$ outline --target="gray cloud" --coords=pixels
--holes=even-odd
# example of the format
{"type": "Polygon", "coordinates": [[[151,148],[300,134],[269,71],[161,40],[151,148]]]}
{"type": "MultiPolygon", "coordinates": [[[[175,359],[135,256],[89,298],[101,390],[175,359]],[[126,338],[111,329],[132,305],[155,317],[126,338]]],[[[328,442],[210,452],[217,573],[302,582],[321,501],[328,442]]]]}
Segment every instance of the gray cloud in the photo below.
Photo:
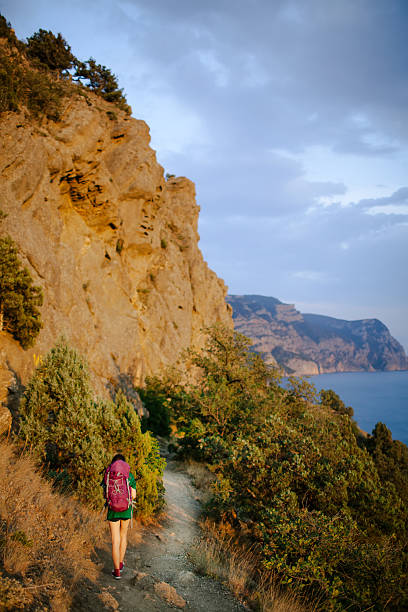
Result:
{"type": "Polygon", "coordinates": [[[366,208],[371,208],[387,206],[408,206],[408,187],[402,187],[396,191],[388,197],[378,198],[364,199],[359,202],[359,206],[366,208]]]}
{"type": "MultiPolygon", "coordinates": [[[[251,135],[256,142],[296,149],[309,144],[326,142],[341,149],[367,153],[375,147],[366,140],[368,134],[386,133],[398,143],[407,137],[407,128],[399,120],[400,113],[405,113],[406,91],[404,75],[407,57],[403,20],[406,10],[403,4],[364,1],[358,3],[346,1],[331,3],[329,11],[324,1],[300,2],[208,2],[200,8],[192,2],[127,2],[120,5],[139,10],[144,28],[135,27],[132,42],[154,63],[156,70],[166,74],[166,85],[172,88],[190,104],[200,108],[204,117],[212,116],[209,127],[213,134],[228,133],[229,138],[246,139],[251,135]],[[349,127],[348,139],[345,134],[350,115],[361,111],[367,116],[370,125],[349,127]],[[318,121],[309,121],[314,114],[318,121]],[[213,60],[205,63],[203,56],[213,60]]],[[[136,16],[134,25],[139,25],[136,16]]]]}

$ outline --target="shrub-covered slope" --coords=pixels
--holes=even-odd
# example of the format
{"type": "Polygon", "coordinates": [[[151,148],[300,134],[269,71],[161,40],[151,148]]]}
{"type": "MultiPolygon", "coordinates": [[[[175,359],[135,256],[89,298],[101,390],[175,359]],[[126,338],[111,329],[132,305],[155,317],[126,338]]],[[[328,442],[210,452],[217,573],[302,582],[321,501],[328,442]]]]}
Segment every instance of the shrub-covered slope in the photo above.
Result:
{"type": "Polygon", "coordinates": [[[205,461],[216,476],[209,511],[217,519],[229,522],[237,531],[261,546],[263,571],[271,571],[292,589],[319,601],[323,610],[405,610],[408,604],[407,552],[408,496],[408,448],[400,442],[394,442],[385,426],[379,423],[368,440],[360,436],[343,403],[328,391],[317,398],[314,387],[294,377],[287,388],[280,387],[278,373],[264,364],[259,356],[249,351],[250,342],[239,334],[216,327],[211,330],[205,351],[191,353],[189,365],[200,372],[199,381],[192,383],[173,371],[169,376],[148,380],[148,388],[165,402],[179,431],[180,452],[205,461]]]}

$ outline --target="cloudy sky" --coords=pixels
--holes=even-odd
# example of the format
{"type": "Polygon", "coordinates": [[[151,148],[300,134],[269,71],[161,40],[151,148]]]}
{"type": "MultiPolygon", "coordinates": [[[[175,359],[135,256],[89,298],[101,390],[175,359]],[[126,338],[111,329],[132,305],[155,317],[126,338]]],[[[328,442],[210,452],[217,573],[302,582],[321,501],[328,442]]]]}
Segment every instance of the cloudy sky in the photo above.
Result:
{"type": "Polygon", "coordinates": [[[125,89],[135,117],[146,120],[151,129],[152,144],[165,171],[195,180],[200,211],[201,249],[210,265],[227,282],[230,292],[270,295],[294,304],[301,310],[348,319],[378,317],[408,349],[407,297],[408,171],[408,2],[404,0],[52,0],[1,0],[1,11],[12,23],[19,39],[30,35],[41,27],[62,33],[79,59],[93,58],[111,68],[125,89]]]}

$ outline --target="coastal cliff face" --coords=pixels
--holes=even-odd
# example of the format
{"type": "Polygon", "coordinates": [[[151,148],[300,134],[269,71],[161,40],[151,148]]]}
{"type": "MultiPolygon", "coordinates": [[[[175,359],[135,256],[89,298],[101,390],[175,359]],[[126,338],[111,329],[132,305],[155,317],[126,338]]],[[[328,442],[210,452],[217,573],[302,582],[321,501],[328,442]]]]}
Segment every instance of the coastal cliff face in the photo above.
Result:
{"type": "Polygon", "coordinates": [[[145,123],[127,116],[90,93],[86,98],[78,96],[67,100],[61,119],[57,122],[43,120],[41,124],[30,121],[22,114],[4,113],[0,121],[0,138],[3,145],[0,155],[0,207],[7,215],[0,228],[1,234],[10,234],[18,247],[21,260],[28,269],[35,283],[43,288],[44,302],[41,312],[44,325],[33,348],[26,351],[6,332],[0,334],[0,368],[7,380],[7,370],[26,383],[38,358],[49,350],[61,334],[88,359],[96,388],[100,392],[119,381],[140,384],[146,376],[175,361],[182,350],[191,345],[199,346],[202,342],[202,327],[219,321],[232,326],[230,307],[225,302],[226,286],[206,264],[199,249],[197,227],[199,208],[195,201],[195,185],[186,178],[164,178],[163,171],[149,145],[149,130],[145,123]]]}
{"type": "Polygon", "coordinates": [[[403,348],[390,334],[386,326],[377,319],[367,319],[355,321],[347,321],[325,316],[310,314],[301,314],[293,305],[281,303],[277,298],[253,295],[239,296],[231,295],[226,298],[232,307],[235,329],[253,339],[253,348],[262,355],[267,363],[280,365],[287,373],[294,373],[298,375],[310,375],[333,372],[395,370],[408,370],[408,360],[403,348]]]}

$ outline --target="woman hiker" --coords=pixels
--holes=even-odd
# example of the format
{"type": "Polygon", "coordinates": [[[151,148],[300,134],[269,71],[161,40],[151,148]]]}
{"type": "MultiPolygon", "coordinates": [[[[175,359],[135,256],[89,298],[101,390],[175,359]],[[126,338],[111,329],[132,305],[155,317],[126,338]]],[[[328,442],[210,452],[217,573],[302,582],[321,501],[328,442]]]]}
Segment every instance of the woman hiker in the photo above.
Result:
{"type": "Polygon", "coordinates": [[[136,497],[136,482],[134,476],[130,471],[130,467],[126,462],[123,454],[116,454],[113,458],[111,463],[107,469],[104,476],[103,483],[105,490],[106,503],[108,507],[107,519],[110,528],[112,544],[112,556],[114,568],[111,575],[116,579],[120,579],[124,566],[124,560],[127,544],[127,532],[133,509],[132,502],[136,497]]]}

